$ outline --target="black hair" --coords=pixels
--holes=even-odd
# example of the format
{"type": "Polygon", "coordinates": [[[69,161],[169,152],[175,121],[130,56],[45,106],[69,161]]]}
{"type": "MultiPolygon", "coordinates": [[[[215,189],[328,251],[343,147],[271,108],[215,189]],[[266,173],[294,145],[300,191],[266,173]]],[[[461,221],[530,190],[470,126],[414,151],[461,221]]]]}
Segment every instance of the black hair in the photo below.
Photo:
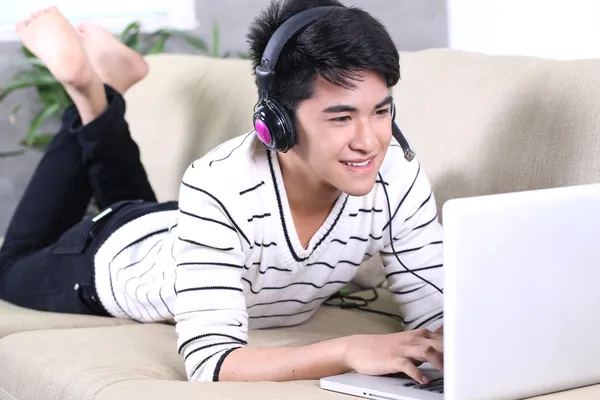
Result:
{"type": "Polygon", "coordinates": [[[291,39],[283,49],[275,68],[276,76],[271,95],[275,98],[289,111],[293,111],[301,101],[312,98],[315,79],[319,76],[335,85],[349,89],[354,88],[361,72],[369,70],[379,74],[384,78],[388,87],[394,86],[400,80],[399,54],[397,49],[385,27],[371,15],[361,9],[347,6],[336,0],[272,0],[268,7],[256,17],[247,35],[253,70],[260,64],[263,52],[276,29],[285,21],[297,13],[311,8],[323,6],[335,6],[340,7],[313,23],[291,39]]]}

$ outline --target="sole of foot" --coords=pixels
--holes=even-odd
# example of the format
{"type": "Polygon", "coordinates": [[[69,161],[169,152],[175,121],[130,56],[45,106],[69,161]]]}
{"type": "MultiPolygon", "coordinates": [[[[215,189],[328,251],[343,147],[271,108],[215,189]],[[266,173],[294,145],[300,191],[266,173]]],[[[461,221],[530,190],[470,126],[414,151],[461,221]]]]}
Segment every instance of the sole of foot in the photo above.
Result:
{"type": "Polygon", "coordinates": [[[77,29],[80,38],[84,48],[93,68],[100,77],[104,83],[112,87],[121,94],[125,93],[129,88],[144,78],[148,73],[149,69],[148,65],[141,54],[128,47],[101,26],[90,24],[80,24],[77,29]]]}
{"type": "Polygon", "coordinates": [[[57,80],[67,86],[79,89],[84,88],[94,81],[95,75],[93,68],[76,31],[56,7],[49,7],[35,12],[26,20],[17,23],[16,30],[24,45],[28,49],[43,62],[57,80]]]}

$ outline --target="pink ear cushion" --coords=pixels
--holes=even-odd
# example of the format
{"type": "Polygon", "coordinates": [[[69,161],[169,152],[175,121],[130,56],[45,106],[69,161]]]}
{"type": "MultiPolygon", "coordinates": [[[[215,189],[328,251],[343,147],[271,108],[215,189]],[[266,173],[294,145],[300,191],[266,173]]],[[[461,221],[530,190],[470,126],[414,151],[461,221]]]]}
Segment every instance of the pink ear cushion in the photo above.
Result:
{"type": "Polygon", "coordinates": [[[258,137],[260,141],[267,145],[270,144],[271,140],[271,136],[268,128],[264,122],[258,118],[255,122],[255,130],[258,137]]]}

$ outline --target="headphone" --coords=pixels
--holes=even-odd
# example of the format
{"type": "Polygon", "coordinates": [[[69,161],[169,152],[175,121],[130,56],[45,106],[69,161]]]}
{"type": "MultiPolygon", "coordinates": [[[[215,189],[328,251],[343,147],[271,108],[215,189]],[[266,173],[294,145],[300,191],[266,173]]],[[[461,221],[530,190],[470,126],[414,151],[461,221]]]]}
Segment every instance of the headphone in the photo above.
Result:
{"type": "MultiPolygon", "coordinates": [[[[261,142],[270,150],[281,152],[286,152],[294,146],[297,139],[293,119],[282,105],[275,99],[270,97],[269,93],[272,89],[275,78],[275,68],[278,59],[286,43],[301,30],[332,11],[341,7],[328,6],[312,8],[301,12],[286,20],[275,32],[270,39],[263,53],[260,65],[255,70],[259,92],[259,98],[254,110],[253,121],[256,135],[261,142]]],[[[394,247],[391,205],[385,184],[382,184],[387,202],[390,217],[389,228],[389,237],[393,253],[402,267],[414,276],[443,294],[443,290],[431,282],[420,276],[406,266],[400,259],[394,247]]],[[[392,135],[398,142],[404,153],[405,159],[410,162],[415,158],[415,154],[395,121],[395,106],[393,102],[391,106],[392,118],[392,135]]],[[[379,176],[383,182],[383,178],[379,172],[379,176]]]]}
{"type": "MultiPolygon", "coordinates": [[[[297,139],[293,119],[282,105],[275,99],[270,97],[269,93],[272,89],[275,78],[275,65],[286,43],[301,30],[336,9],[341,9],[341,7],[327,6],[312,8],[301,12],[286,20],[275,32],[270,39],[263,53],[260,65],[257,66],[255,73],[257,78],[259,93],[259,97],[253,116],[253,123],[257,137],[268,149],[280,152],[286,152],[294,146],[297,139]]],[[[391,108],[392,114],[392,134],[401,146],[406,160],[411,161],[416,156],[395,121],[395,106],[392,102],[391,108]]]]}

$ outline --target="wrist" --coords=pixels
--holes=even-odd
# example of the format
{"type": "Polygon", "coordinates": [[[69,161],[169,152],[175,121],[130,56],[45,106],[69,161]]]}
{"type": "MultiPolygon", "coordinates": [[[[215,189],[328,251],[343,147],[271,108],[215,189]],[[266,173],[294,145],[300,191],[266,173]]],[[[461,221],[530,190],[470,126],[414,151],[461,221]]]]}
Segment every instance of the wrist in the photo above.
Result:
{"type": "Polygon", "coordinates": [[[341,368],[347,372],[353,370],[354,368],[352,361],[352,352],[355,347],[359,337],[359,335],[352,335],[336,339],[336,359],[341,368]]]}

